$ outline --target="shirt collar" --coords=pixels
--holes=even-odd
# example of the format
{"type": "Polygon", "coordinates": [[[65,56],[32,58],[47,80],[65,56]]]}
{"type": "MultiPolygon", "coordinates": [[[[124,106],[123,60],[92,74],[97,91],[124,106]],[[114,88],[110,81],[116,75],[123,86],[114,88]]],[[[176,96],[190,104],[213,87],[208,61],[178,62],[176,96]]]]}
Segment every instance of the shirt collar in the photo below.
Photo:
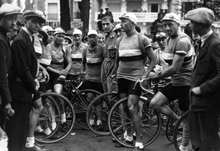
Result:
{"type": "Polygon", "coordinates": [[[116,34],[113,30],[111,32],[106,34],[106,40],[108,37],[112,39],[113,38],[117,35],[116,34]]]}
{"type": "Polygon", "coordinates": [[[0,31],[4,36],[6,40],[8,40],[7,33],[2,27],[0,27],[0,31]]]}
{"type": "Polygon", "coordinates": [[[204,43],[206,39],[207,40],[209,37],[213,32],[212,28],[209,32],[202,36],[201,37],[201,47],[204,43]]]}
{"type": "Polygon", "coordinates": [[[33,35],[26,27],[22,27],[23,30],[27,33],[30,38],[31,42],[33,39],[33,35]]]}

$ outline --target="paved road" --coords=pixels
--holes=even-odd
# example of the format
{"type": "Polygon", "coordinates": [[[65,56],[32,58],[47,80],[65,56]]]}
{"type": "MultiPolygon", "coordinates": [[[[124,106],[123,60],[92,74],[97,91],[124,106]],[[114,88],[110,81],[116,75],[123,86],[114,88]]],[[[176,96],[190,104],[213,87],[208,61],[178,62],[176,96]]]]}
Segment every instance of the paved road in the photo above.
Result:
{"type": "MultiPolygon", "coordinates": [[[[50,151],[132,151],[132,149],[130,148],[118,148],[114,147],[114,143],[112,143],[111,138],[110,136],[98,136],[88,130],[83,130],[75,126],[69,136],[63,140],[57,143],[53,144],[45,144],[45,147],[50,151]]],[[[157,140],[150,145],[145,148],[145,151],[175,151],[174,147],[173,146],[167,139],[164,132],[162,130],[161,133],[157,140]]]]}

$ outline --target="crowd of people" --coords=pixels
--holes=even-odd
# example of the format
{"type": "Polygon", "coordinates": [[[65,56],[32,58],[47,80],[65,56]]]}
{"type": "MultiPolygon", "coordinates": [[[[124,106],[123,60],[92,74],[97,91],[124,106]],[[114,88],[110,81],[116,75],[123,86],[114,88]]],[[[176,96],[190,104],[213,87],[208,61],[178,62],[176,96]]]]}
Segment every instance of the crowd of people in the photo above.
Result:
{"type": "MultiPolygon", "coordinates": [[[[1,101],[0,120],[1,134],[5,131],[8,137],[8,147],[9,151],[46,151],[45,147],[35,142],[34,135],[34,131],[39,131],[49,135],[56,128],[57,124],[53,115],[51,121],[51,129],[48,128],[44,129],[37,124],[38,118],[43,108],[40,92],[52,91],[62,95],[63,85],[63,79],[67,78],[71,75],[83,75],[85,79],[84,88],[94,89],[100,92],[118,92],[120,98],[128,97],[127,105],[133,122],[133,127],[124,132],[124,137],[122,141],[133,143],[135,146],[134,151],[144,151],[144,146],[142,140],[141,122],[139,112],[139,100],[142,91],[139,85],[136,85],[136,81],[146,77],[151,80],[156,80],[171,77],[171,83],[167,85],[152,98],[150,104],[153,109],[170,117],[175,123],[179,118],[166,104],[178,99],[179,107],[182,114],[189,110],[189,119],[186,124],[191,128],[188,131],[183,125],[183,131],[190,134],[190,140],[182,140],[180,147],[180,151],[187,151],[190,141],[195,151],[220,151],[220,139],[218,135],[219,126],[218,121],[220,109],[220,40],[219,35],[214,32],[211,27],[215,17],[213,11],[207,8],[200,8],[189,11],[185,17],[190,20],[190,28],[194,36],[188,35],[180,30],[180,21],[178,15],[172,13],[168,13],[161,19],[166,32],[158,32],[154,38],[153,43],[150,38],[139,32],[141,32],[137,25],[137,19],[135,15],[126,13],[120,17],[121,23],[115,25],[112,14],[107,7],[105,15],[101,9],[98,23],[99,31],[90,29],[87,35],[87,42],[83,42],[83,32],[79,29],[75,29],[70,36],[60,27],[56,28],[46,25],[46,16],[40,10],[27,10],[23,13],[24,25],[15,32],[17,17],[21,12],[19,7],[8,4],[3,4],[0,9],[0,97],[1,101]],[[155,72],[154,67],[159,65],[161,70],[155,72]],[[198,41],[194,43],[193,40],[195,34],[198,41]]],[[[62,110],[63,103],[60,101],[61,111],[61,123],[66,123],[66,114],[62,110]]],[[[100,118],[95,122],[92,118],[89,123],[92,125],[96,122],[97,125],[103,124],[100,118]]],[[[122,146],[116,142],[115,147],[122,146]]],[[[93,98],[92,94],[88,94],[93,98]]]]}

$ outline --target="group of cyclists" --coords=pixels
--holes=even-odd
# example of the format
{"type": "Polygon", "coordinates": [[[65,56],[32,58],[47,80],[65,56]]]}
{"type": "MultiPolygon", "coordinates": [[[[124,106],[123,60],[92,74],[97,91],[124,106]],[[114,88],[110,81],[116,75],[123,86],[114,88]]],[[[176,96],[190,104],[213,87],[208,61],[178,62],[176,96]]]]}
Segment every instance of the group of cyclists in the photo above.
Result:
{"type": "MultiPolygon", "coordinates": [[[[12,57],[11,58],[12,62],[9,66],[13,73],[6,72],[9,76],[10,89],[12,97],[9,101],[12,104],[6,107],[7,114],[15,109],[15,115],[10,118],[5,130],[9,137],[9,151],[31,151],[42,151],[47,150],[34,141],[34,131],[40,131],[48,135],[55,129],[57,125],[56,121],[52,117],[51,124],[52,129],[42,129],[37,123],[38,119],[43,107],[39,91],[45,92],[48,91],[62,94],[64,82],[64,80],[77,75],[84,79],[83,88],[92,89],[101,92],[118,92],[120,99],[128,97],[127,106],[133,123],[133,127],[125,131],[122,140],[127,142],[134,143],[134,151],[144,151],[144,146],[142,140],[142,136],[139,99],[142,93],[141,87],[135,83],[139,80],[146,77],[150,80],[156,80],[171,77],[171,82],[155,95],[150,101],[150,106],[158,112],[165,114],[172,119],[175,123],[179,118],[166,104],[178,99],[179,107],[182,114],[189,110],[189,95],[191,92],[192,79],[191,74],[196,63],[196,52],[192,41],[190,37],[179,29],[180,21],[178,14],[172,13],[168,13],[162,18],[165,32],[158,32],[155,36],[156,41],[152,43],[149,37],[142,34],[137,31],[137,19],[135,15],[126,13],[120,17],[121,23],[115,25],[112,16],[104,16],[101,21],[103,32],[99,32],[95,30],[89,30],[87,36],[88,41],[86,43],[82,42],[83,38],[83,32],[79,29],[75,29],[71,36],[67,36],[65,31],[60,27],[54,28],[48,25],[42,26],[46,21],[45,16],[41,11],[35,10],[28,10],[23,13],[24,25],[10,45],[12,57]],[[160,69],[156,71],[154,66],[160,66],[160,69]]],[[[19,9],[11,6],[10,4],[3,4],[0,10],[3,10],[1,22],[7,19],[11,21],[11,26],[14,26],[19,9]],[[7,11],[9,5],[12,9],[7,11]]],[[[183,143],[178,147],[182,151],[188,151],[189,140],[182,140],[183,143]]],[[[102,119],[95,121],[91,118],[89,122],[90,125],[102,125],[102,119]]],[[[61,111],[61,123],[66,123],[66,113],[61,111]]],[[[1,23],[1,29],[5,32],[9,32],[12,30],[7,30],[1,23]]],[[[203,151],[209,151],[200,146],[194,146],[203,151]]],[[[94,98],[92,92],[88,98],[94,98]]],[[[189,131],[184,126],[182,131],[189,131]]],[[[197,89],[193,89],[195,94],[197,89]]],[[[60,104],[62,107],[62,100],[60,104]]],[[[114,146],[121,146],[117,144],[114,146]]]]}

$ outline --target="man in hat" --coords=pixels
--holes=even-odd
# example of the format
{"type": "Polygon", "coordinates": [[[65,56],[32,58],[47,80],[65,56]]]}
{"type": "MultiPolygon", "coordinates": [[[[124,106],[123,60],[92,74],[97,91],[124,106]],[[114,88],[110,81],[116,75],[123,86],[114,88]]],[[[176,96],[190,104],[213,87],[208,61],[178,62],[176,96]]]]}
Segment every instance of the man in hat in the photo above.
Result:
{"type": "Polygon", "coordinates": [[[220,139],[218,133],[219,129],[219,125],[218,121],[220,109],[220,50],[220,39],[218,34],[213,31],[211,27],[213,22],[214,22],[215,16],[212,10],[203,7],[201,8],[195,9],[188,12],[185,17],[191,21],[191,27],[194,34],[198,34],[201,38],[200,44],[196,52],[196,59],[194,68],[192,74],[192,78],[190,98],[189,126],[190,130],[190,137],[193,149],[196,151],[220,151],[220,139]]]}
{"type": "Polygon", "coordinates": [[[38,32],[41,27],[42,23],[46,22],[44,14],[40,11],[36,10],[28,10],[23,13],[23,16],[25,25],[15,38],[12,44],[12,62],[11,71],[14,71],[9,75],[10,79],[10,87],[12,99],[12,106],[15,111],[15,116],[11,117],[7,124],[6,131],[8,135],[9,139],[9,151],[19,151],[23,150],[28,151],[40,151],[45,150],[34,144],[34,139],[33,134],[40,113],[42,109],[42,102],[40,101],[34,102],[40,99],[39,87],[39,83],[36,77],[38,70],[38,64],[36,55],[33,43],[34,43],[34,38],[33,34],[38,32]]]}
{"type": "MultiPolygon", "coordinates": [[[[139,84],[135,84],[137,80],[141,79],[145,72],[144,68],[144,64],[147,57],[150,59],[148,70],[146,73],[147,76],[152,69],[156,62],[156,59],[153,52],[150,41],[146,36],[139,34],[135,29],[137,23],[137,19],[135,15],[126,13],[119,18],[121,21],[121,28],[125,35],[120,38],[120,41],[117,45],[118,49],[118,54],[117,58],[119,58],[117,73],[118,90],[119,92],[120,98],[128,97],[128,101],[127,103],[131,118],[134,124],[133,128],[136,135],[135,147],[134,151],[143,151],[144,149],[141,135],[141,122],[139,112],[139,99],[141,95],[141,89],[139,84]],[[143,45],[142,49],[139,43],[139,38],[143,39],[141,41],[143,45]]],[[[127,143],[132,144],[134,140],[133,139],[133,132],[130,127],[124,132],[124,142],[127,143]]]]}
{"type": "MultiPolygon", "coordinates": [[[[179,16],[174,13],[167,13],[162,20],[166,32],[168,37],[167,41],[167,45],[164,49],[164,51],[161,56],[168,64],[162,71],[151,75],[149,78],[153,80],[161,79],[167,77],[171,77],[171,83],[167,85],[153,97],[150,103],[151,107],[157,111],[164,114],[173,119],[173,122],[177,121],[179,118],[166,104],[175,100],[178,99],[179,108],[182,113],[188,111],[188,95],[190,90],[191,80],[191,74],[193,67],[193,62],[192,58],[194,53],[194,48],[192,44],[189,36],[184,33],[180,31],[179,27],[180,23],[179,16]]],[[[189,141],[183,137],[181,146],[179,150],[184,151],[187,149],[189,141]]],[[[184,126],[184,131],[187,130],[184,126]]]]}
{"type": "Polygon", "coordinates": [[[71,54],[72,63],[72,67],[69,73],[73,75],[79,75],[81,72],[81,66],[82,68],[81,62],[82,60],[82,56],[83,50],[84,52],[87,47],[87,44],[83,43],[82,40],[82,31],[78,29],[75,29],[73,33],[73,43],[70,45],[68,45],[66,51],[68,51],[69,54],[71,54]]]}
{"type": "Polygon", "coordinates": [[[11,101],[11,97],[9,89],[8,78],[9,67],[11,64],[11,50],[9,42],[9,40],[7,37],[7,33],[10,32],[14,31],[17,18],[17,16],[20,12],[20,8],[12,5],[10,4],[3,4],[0,9],[0,56],[0,103],[0,126],[4,131],[5,129],[5,123],[6,117],[12,110],[10,103],[11,101]]]}
{"type": "Polygon", "coordinates": [[[112,13],[109,9],[109,7],[106,7],[105,9],[106,13],[105,11],[105,16],[111,16],[109,17],[113,18],[113,14],[112,13]]]}

